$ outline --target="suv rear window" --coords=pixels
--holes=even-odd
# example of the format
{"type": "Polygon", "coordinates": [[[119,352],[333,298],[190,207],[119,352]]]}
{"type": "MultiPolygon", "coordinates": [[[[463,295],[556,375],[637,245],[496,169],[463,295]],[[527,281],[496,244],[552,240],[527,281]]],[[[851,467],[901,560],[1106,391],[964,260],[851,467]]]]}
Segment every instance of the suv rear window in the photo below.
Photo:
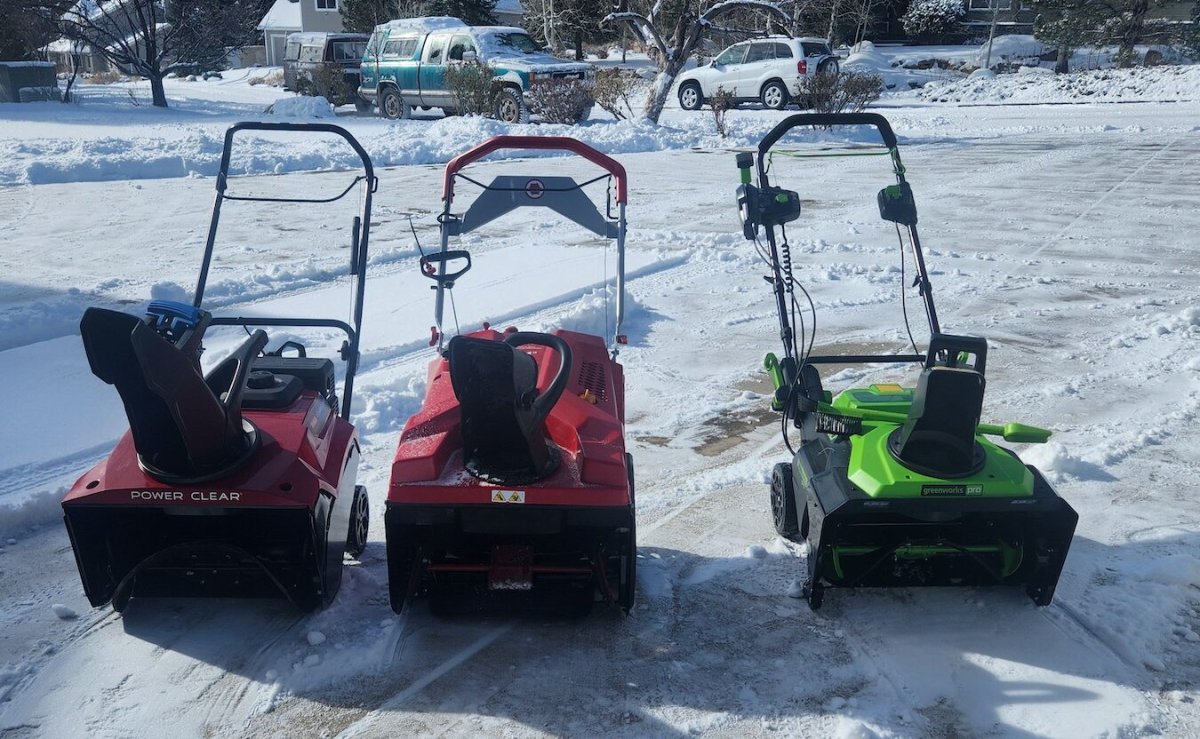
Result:
{"type": "Polygon", "coordinates": [[[826,44],[818,43],[805,42],[801,44],[805,58],[820,55],[831,55],[831,52],[829,48],[826,44]]]}
{"type": "Polygon", "coordinates": [[[300,51],[299,60],[305,62],[313,62],[322,61],[323,49],[321,46],[303,46],[300,51]]]}

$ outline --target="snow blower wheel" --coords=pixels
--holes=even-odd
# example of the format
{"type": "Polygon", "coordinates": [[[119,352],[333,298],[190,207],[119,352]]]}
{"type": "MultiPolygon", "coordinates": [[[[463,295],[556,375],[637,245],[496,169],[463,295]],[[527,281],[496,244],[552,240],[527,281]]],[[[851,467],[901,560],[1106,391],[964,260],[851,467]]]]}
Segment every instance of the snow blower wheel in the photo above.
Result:
{"type": "MultiPolygon", "coordinates": [[[[941,331],[917,230],[917,210],[892,128],[880,114],[849,114],[799,114],[788,117],[768,133],[753,152],[736,155],[742,181],[736,196],[745,239],[754,242],[768,268],[783,345],[783,357],[768,354],[764,363],[775,389],[771,408],[782,413],[784,440],[794,459],[774,466],[770,488],[775,531],[789,540],[808,542],[805,596],[812,609],[820,608],[827,588],[939,585],[1019,585],[1039,607],[1051,602],[1079,516],[1053,489],[1042,473],[988,437],[1015,443],[1041,443],[1051,432],[1017,423],[981,424],[988,346],[984,338],[946,334],[941,331]],[[800,194],[771,183],[767,173],[773,146],[793,128],[869,125],[879,132],[896,181],[876,195],[881,218],[905,230],[919,293],[931,333],[926,351],[900,354],[822,356],[813,353],[814,335],[805,336],[804,312],[816,310],[794,274],[785,225],[800,217],[800,194]],[[878,384],[844,389],[835,396],[821,387],[820,366],[911,362],[921,366],[915,385],[878,384]],[[799,429],[799,446],[794,448],[788,429],[799,429]]],[[[779,177],[779,160],[771,176],[779,177]]]]}

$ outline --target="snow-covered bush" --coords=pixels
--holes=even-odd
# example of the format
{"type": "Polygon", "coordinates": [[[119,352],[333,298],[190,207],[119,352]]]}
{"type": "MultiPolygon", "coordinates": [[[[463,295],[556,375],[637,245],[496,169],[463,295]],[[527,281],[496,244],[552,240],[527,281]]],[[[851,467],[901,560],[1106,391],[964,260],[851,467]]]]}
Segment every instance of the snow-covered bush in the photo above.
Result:
{"type": "Polygon", "coordinates": [[[617,120],[630,119],[634,117],[634,99],[640,89],[644,92],[645,85],[639,76],[632,70],[613,67],[597,69],[593,92],[595,102],[617,120]]]}
{"type": "Polygon", "coordinates": [[[727,130],[726,115],[729,109],[733,107],[734,99],[733,93],[724,89],[723,86],[718,86],[717,90],[709,97],[707,101],[713,115],[716,132],[724,139],[727,134],[727,130]]]}
{"type": "Polygon", "coordinates": [[[828,74],[816,74],[802,79],[793,96],[800,105],[817,113],[861,112],[867,105],[880,97],[885,87],[883,80],[879,75],[866,72],[847,71],[838,75],[828,74]]]}
{"type": "Polygon", "coordinates": [[[531,85],[527,94],[530,111],[539,116],[543,123],[576,124],[586,120],[594,104],[593,82],[580,80],[538,80],[531,85]]]}
{"type": "Polygon", "coordinates": [[[906,35],[912,40],[919,43],[944,43],[962,35],[964,29],[963,22],[966,12],[963,0],[912,0],[901,20],[906,35]]]}

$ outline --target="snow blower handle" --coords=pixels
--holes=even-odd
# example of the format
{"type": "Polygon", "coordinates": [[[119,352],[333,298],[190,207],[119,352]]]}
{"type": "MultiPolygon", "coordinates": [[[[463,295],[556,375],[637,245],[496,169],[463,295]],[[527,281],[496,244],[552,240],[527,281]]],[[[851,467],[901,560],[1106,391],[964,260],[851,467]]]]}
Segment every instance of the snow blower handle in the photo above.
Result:
{"type": "MultiPolygon", "coordinates": [[[[977,433],[1002,437],[1005,441],[1013,443],[1046,443],[1052,435],[1051,430],[1014,422],[1004,424],[995,424],[981,423],[977,424],[977,433]]],[[[818,403],[819,412],[857,418],[866,421],[902,424],[908,420],[907,414],[860,408],[850,412],[845,409],[835,407],[828,403],[818,403]]]]}
{"type": "Polygon", "coordinates": [[[560,362],[558,370],[548,387],[536,397],[532,404],[538,418],[543,419],[548,415],[563,393],[570,376],[570,371],[573,361],[573,353],[567,342],[555,335],[536,332],[518,332],[505,336],[504,343],[514,348],[528,344],[546,347],[558,353],[560,362]]]}
{"type": "Polygon", "coordinates": [[[615,202],[624,205],[628,199],[626,170],[620,163],[589,145],[569,137],[561,136],[534,136],[500,135],[492,138],[452,159],[447,165],[444,176],[442,200],[448,203],[454,198],[454,178],[461,169],[493,152],[505,149],[554,150],[571,152],[597,165],[611,174],[615,182],[615,202]]]}

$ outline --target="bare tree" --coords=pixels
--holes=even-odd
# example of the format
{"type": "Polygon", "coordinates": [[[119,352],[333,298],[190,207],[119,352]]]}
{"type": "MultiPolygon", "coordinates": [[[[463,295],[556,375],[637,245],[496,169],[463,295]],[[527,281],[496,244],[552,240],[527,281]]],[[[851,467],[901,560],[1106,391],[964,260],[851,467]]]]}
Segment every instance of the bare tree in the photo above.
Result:
{"type": "Polygon", "coordinates": [[[629,11],[629,0],[621,0],[618,11],[610,14],[603,19],[602,24],[626,24],[630,30],[641,42],[657,51],[658,74],[648,93],[643,108],[643,116],[654,123],[658,122],[674,81],[703,38],[710,34],[716,22],[738,11],[755,10],[769,15],[786,27],[790,27],[790,18],[777,4],[763,0],[722,0],[715,2],[700,0],[644,0],[649,6],[644,13],[629,11]]]}
{"type": "Polygon", "coordinates": [[[244,29],[262,16],[263,0],[171,0],[171,15],[168,20],[163,0],[80,0],[54,19],[63,36],[69,40],[83,44],[121,70],[149,79],[153,106],[168,107],[163,84],[164,77],[177,69],[213,63],[214,48],[220,53],[228,46],[237,46],[250,40],[244,29]]]}

